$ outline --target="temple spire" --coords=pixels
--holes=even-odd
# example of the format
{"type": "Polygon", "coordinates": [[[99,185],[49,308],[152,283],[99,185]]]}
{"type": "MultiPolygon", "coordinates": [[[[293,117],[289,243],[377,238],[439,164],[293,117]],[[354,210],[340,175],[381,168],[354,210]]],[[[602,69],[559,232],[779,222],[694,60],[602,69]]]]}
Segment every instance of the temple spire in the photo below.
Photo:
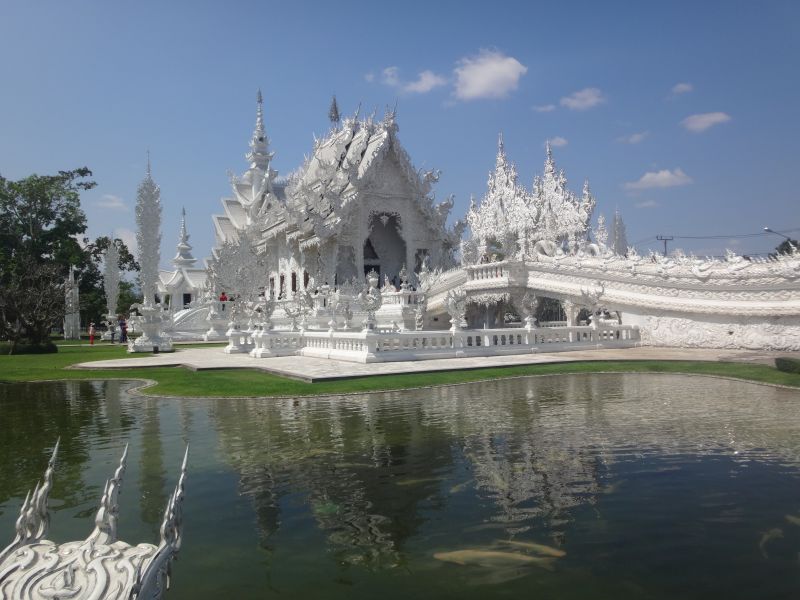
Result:
{"type": "Polygon", "coordinates": [[[546,142],[546,154],[545,169],[545,173],[553,174],[555,171],[555,165],[552,150],[549,138],[546,142]]]}
{"type": "Polygon", "coordinates": [[[495,167],[497,172],[509,170],[508,160],[505,151],[503,136],[502,131],[498,137],[498,149],[496,159],[496,163],[495,167]]]}
{"type": "Polygon", "coordinates": [[[249,146],[250,150],[246,156],[251,168],[259,168],[267,171],[272,155],[269,151],[269,140],[266,135],[263,118],[263,96],[259,87],[257,94],[256,124],[253,133],[249,146]]]}
{"type": "Polygon", "coordinates": [[[182,215],[180,224],[179,241],[177,245],[177,254],[172,260],[173,265],[179,268],[182,267],[193,267],[197,260],[191,255],[192,246],[188,243],[189,237],[186,228],[185,217],[186,213],[185,208],[182,208],[182,215]]]}

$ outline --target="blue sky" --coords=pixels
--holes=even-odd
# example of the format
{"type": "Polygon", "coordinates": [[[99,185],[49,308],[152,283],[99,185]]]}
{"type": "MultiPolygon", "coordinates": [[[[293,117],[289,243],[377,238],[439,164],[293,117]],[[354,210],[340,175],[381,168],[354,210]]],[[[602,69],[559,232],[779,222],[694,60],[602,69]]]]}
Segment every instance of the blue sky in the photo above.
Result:
{"type": "Polygon", "coordinates": [[[782,240],[776,236],[732,237],[759,233],[764,225],[800,236],[800,201],[796,189],[800,143],[800,76],[800,2],[401,2],[368,4],[361,2],[6,2],[0,3],[0,61],[4,82],[0,103],[0,174],[11,179],[86,165],[93,170],[98,187],[82,197],[92,236],[135,231],[133,204],[149,147],[164,206],[162,264],[173,257],[182,205],[197,257],[207,256],[214,239],[210,215],[221,211],[219,198],[229,194],[227,170],[244,171],[244,155],[254,123],[256,89],[264,90],[266,126],[280,174],[295,169],[312,147],[313,134],[325,134],[331,94],[336,93],[342,112],[351,113],[360,101],[367,113],[397,103],[400,138],[418,168],[441,168],[437,199],[456,194],[455,217],[463,217],[471,193],[480,199],[495,158],[497,134],[503,131],[506,149],[527,186],[542,169],[545,139],[555,140],[555,157],[576,192],[588,177],[602,213],[609,217],[618,207],[627,225],[629,242],[657,249],[656,235],[723,236],[719,239],[681,239],[672,243],[702,254],[721,254],[726,246],[744,253],[766,253],[782,240]]]}

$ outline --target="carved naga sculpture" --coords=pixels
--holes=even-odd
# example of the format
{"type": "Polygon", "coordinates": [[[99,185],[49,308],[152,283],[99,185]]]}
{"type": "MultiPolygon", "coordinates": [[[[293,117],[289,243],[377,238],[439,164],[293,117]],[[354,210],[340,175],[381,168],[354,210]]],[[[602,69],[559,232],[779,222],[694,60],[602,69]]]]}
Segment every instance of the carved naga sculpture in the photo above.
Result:
{"type": "Polygon", "coordinates": [[[106,481],[100,505],[95,517],[95,528],[85,540],[60,544],[44,539],[48,529],[49,517],[47,505],[59,445],[57,441],[44,475],[44,482],[27,495],[16,523],[16,536],[9,546],[0,552],[0,597],[20,599],[63,598],[102,598],[106,600],[157,600],[169,586],[170,565],[180,549],[182,538],[182,508],[188,456],[188,446],[185,452],[177,485],[169,498],[160,530],[160,543],[131,545],[117,539],[118,498],[127,461],[127,445],[112,478],[106,481]]]}

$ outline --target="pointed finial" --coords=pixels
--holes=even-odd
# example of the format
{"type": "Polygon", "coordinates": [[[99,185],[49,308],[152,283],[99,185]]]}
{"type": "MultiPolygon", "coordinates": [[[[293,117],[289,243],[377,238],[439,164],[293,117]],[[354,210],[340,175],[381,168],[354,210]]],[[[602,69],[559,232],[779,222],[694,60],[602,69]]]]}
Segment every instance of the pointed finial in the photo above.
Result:
{"type": "Polygon", "coordinates": [[[147,160],[146,158],[147,163],[146,168],[146,172],[147,176],[151,176],[151,164],[149,147],[146,152],[147,160]]]}
{"type": "Polygon", "coordinates": [[[251,168],[260,168],[267,171],[272,156],[269,150],[269,141],[266,135],[265,131],[263,115],[263,98],[260,87],[257,92],[257,99],[256,122],[249,146],[250,150],[245,156],[251,168]]]}
{"type": "Polygon", "coordinates": [[[340,115],[338,106],[335,94],[334,93],[330,106],[328,116],[329,120],[336,126],[340,121],[340,115]]]}
{"type": "Polygon", "coordinates": [[[546,153],[548,161],[552,161],[552,150],[549,138],[547,141],[546,139],[546,153]]]}
{"type": "Polygon", "coordinates": [[[257,94],[257,113],[256,132],[254,132],[254,136],[259,134],[263,137],[264,128],[263,121],[263,96],[259,87],[257,94]]]}
{"type": "Polygon", "coordinates": [[[184,267],[191,267],[197,262],[191,253],[192,247],[188,240],[190,236],[187,232],[185,216],[186,216],[185,207],[182,207],[182,215],[180,220],[179,241],[177,245],[177,252],[172,261],[173,265],[179,268],[184,267]]]}
{"type": "Polygon", "coordinates": [[[498,136],[498,151],[502,153],[504,152],[504,145],[503,134],[501,131],[498,136]]]}

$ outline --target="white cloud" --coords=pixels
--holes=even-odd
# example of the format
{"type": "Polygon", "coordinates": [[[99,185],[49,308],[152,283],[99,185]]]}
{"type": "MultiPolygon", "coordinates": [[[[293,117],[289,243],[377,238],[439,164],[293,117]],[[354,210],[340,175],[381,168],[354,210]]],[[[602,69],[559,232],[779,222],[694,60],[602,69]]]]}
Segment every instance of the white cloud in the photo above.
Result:
{"type": "Polygon", "coordinates": [[[490,98],[503,98],[518,88],[520,78],[527,72],[528,68],[520,63],[517,59],[505,55],[499,51],[481,50],[477,56],[467,57],[460,59],[454,72],[456,78],[454,96],[461,100],[469,100],[490,98]]]}
{"type": "Polygon", "coordinates": [[[542,113],[555,111],[556,107],[554,104],[548,104],[544,105],[537,105],[532,107],[534,111],[542,113]]]}
{"type": "Polygon", "coordinates": [[[568,144],[568,140],[565,138],[560,136],[556,136],[548,140],[552,147],[563,147],[568,144]]]}
{"type": "Polygon", "coordinates": [[[400,84],[399,75],[399,71],[398,67],[394,66],[391,66],[384,68],[381,74],[381,82],[392,87],[398,87],[400,84]]]}
{"type": "Polygon", "coordinates": [[[577,110],[582,111],[596,106],[607,101],[599,88],[585,88],[565,97],[561,98],[560,103],[563,106],[572,110],[577,110]]]}
{"type": "Polygon", "coordinates": [[[116,210],[121,210],[125,211],[129,210],[123,199],[121,197],[110,194],[105,194],[94,204],[101,208],[116,210]]]}
{"type": "Polygon", "coordinates": [[[119,238],[124,242],[128,249],[132,254],[136,255],[138,251],[137,247],[136,236],[135,232],[129,229],[125,228],[116,228],[113,234],[115,238],[119,238]]]}
{"type": "Polygon", "coordinates": [[[671,93],[674,95],[678,95],[687,93],[693,91],[693,84],[685,82],[680,82],[682,83],[678,83],[671,88],[671,93]]]}
{"type": "Polygon", "coordinates": [[[429,70],[426,70],[420,73],[417,80],[406,84],[403,87],[403,91],[411,93],[426,93],[437,87],[445,85],[448,81],[443,77],[438,75],[429,70]]]}
{"type": "MultiPolygon", "coordinates": [[[[396,88],[405,93],[426,93],[437,87],[447,84],[447,79],[429,70],[422,71],[415,81],[408,82],[401,79],[398,66],[390,66],[382,69],[380,81],[385,85],[396,88]]],[[[369,75],[368,81],[373,81],[375,76],[369,75]]]]}
{"type": "Polygon", "coordinates": [[[636,203],[634,206],[638,209],[654,208],[660,205],[654,200],[647,200],[636,203]]]}
{"type": "Polygon", "coordinates": [[[649,131],[642,131],[644,132],[639,132],[617,138],[618,142],[629,144],[637,144],[641,142],[649,135],[649,131]]]}
{"type": "Polygon", "coordinates": [[[637,182],[629,182],[624,184],[624,188],[628,190],[641,190],[655,188],[665,188],[686,185],[694,181],[679,168],[677,168],[672,171],[666,169],[655,172],[646,172],[637,182]]]}
{"type": "Polygon", "coordinates": [[[375,79],[375,77],[374,73],[370,72],[369,72],[364,75],[364,79],[368,82],[372,83],[375,79]]]}
{"type": "Polygon", "coordinates": [[[686,129],[694,133],[700,133],[715,125],[727,122],[731,120],[731,116],[723,112],[714,112],[692,115],[681,121],[681,125],[686,129]]]}

